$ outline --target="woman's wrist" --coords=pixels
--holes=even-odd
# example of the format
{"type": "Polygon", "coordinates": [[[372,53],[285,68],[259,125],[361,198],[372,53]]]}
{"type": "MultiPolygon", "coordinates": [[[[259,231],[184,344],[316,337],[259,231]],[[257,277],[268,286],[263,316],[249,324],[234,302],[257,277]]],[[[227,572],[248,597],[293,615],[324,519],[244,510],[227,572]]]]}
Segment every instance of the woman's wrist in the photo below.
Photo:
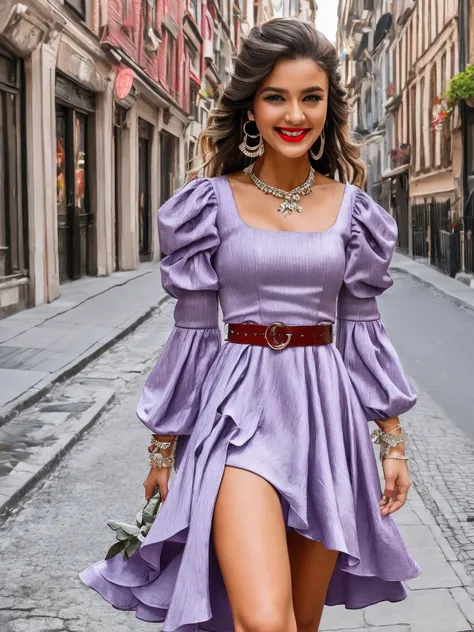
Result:
{"type": "Polygon", "coordinates": [[[384,432],[389,432],[393,430],[398,434],[399,430],[394,430],[398,427],[397,426],[401,423],[398,417],[394,417],[386,420],[374,420],[378,427],[384,432]]]}
{"type": "Polygon", "coordinates": [[[161,442],[167,442],[172,441],[177,437],[170,435],[160,435],[153,433],[152,436],[154,438],[161,442]]]}
{"type": "Polygon", "coordinates": [[[173,466],[175,461],[175,454],[178,436],[160,435],[153,433],[151,439],[151,444],[148,448],[149,455],[148,456],[148,462],[151,467],[164,468],[162,467],[168,468],[173,466]]]}
{"type": "Polygon", "coordinates": [[[371,437],[374,442],[380,444],[380,457],[382,461],[387,458],[407,459],[405,452],[405,439],[407,434],[400,424],[398,417],[394,417],[386,420],[374,420],[379,429],[372,432],[371,437]]]}
{"type": "Polygon", "coordinates": [[[164,457],[170,456],[174,450],[177,437],[169,435],[158,435],[154,433],[152,435],[152,444],[149,448],[149,452],[155,452],[159,451],[164,457]],[[156,441],[165,445],[162,447],[156,444],[156,441]],[[169,444],[166,448],[166,444],[169,444]]]}

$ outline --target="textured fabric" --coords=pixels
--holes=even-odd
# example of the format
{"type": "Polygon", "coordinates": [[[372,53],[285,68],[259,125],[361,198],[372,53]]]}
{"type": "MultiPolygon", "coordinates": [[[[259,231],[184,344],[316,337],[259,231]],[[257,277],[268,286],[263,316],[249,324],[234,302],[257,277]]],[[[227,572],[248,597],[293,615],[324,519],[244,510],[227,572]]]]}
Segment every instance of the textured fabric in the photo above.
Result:
{"type": "Polygon", "coordinates": [[[364,192],[358,190],[352,213],[351,234],[346,250],[346,265],[343,284],[338,295],[336,345],[342,356],[352,384],[366,415],[367,420],[385,420],[408,411],[416,401],[416,395],[404,373],[397,355],[380,320],[376,297],[393,285],[388,269],[396,243],[397,229],[395,221],[364,192]]]}
{"type": "Polygon", "coordinates": [[[241,220],[227,177],[197,179],[180,189],[159,211],[159,229],[164,258],[161,263],[164,288],[178,300],[175,312],[176,326],[144,386],[137,408],[138,417],[151,429],[161,433],[187,435],[178,443],[176,475],[166,501],[140,550],[125,562],[121,556],[91,564],[79,577],[117,608],[134,611],[139,619],[163,623],[163,632],[231,632],[233,626],[228,598],[212,544],[211,529],[213,512],[225,464],[248,469],[267,479],[278,492],[286,527],[340,552],[325,602],[358,609],[381,601],[400,601],[407,596],[401,581],[417,576],[421,569],[411,557],[392,516],[381,516],[379,506],[381,487],[367,420],[388,418],[403,413],[415,404],[415,395],[381,322],[375,298],[393,284],[387,269],[396,243],[396,222],[357,187],[347,184],[337,221],[324,232],[282,232],[251,228],[241,220]],[[221,345],[217,327],[217,296],[226,322],[285,323],[303,325],[338,322],[336,344],[314,347],[288,347],[279,352],[265,347],[227,343],[221,345]]]}
{"type": "Polygon", "coordinates": [[[174,312],[175,325],[157,363],[146,380],[137,408],[137,416],[153,433],[169,435],[188,435],[192,431],[198,412],[202,384],[221,346],[221,338],[218,326],[218,298],[219,280],[210,260],[220,244],[216,221],[217,206],[212,188],[200,186],[197,180],[187,187],[179,189],[172,198],[163,204],[158,213],[158,227],[161,251],[165,254],[160,263],[162,285],[167,293],[178,300],[174,312]]]}

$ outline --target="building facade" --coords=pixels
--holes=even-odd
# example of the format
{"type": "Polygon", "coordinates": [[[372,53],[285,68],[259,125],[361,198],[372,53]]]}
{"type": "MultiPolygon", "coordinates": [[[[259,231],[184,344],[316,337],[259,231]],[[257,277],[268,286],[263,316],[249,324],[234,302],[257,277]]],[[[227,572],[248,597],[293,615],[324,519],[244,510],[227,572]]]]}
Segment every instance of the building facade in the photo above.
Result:
{"type": "Polygon", "coordinates": [[[159,258],[155,210],[183,183],[189,159],[195,155],[198,135],[221,86],[229,75],[241,34],[244,3],[227,0],[63,0],[5,0],[0,6],[0,172],[4,184],[0,200],[0,319],[19,310],[55,300],[61,293],[61,284],[88,275],[109,275],[115,270],[133,270],[143,261],[159,258]]]}
{"type": "MultiPolygon", "coordinates": [[[[433,259],[436,244],[432,227],[438,223],[440,227],[435,239],[445,239],[441,232],[448,232],[459,223],[462,215],[462,148],[460,115],[457,107],[448,124],[434,130],[432,123],[437,101],[447,87],[449,81],[459,70],[458,0],[399,0],[376,2],[372,0],[340,0],[338,43],[345,82],[353,108],[352,128],[356,137],[362,144],[361,153],[368,166],[368,192],[395,216],[399,230],[399,247],[402,252],[433,259]]],[[[458,235],[437,248],[458,248],[459,264],[453,263],[454,267],[462,267],[460,247],[455,245],[458,235]]]]}

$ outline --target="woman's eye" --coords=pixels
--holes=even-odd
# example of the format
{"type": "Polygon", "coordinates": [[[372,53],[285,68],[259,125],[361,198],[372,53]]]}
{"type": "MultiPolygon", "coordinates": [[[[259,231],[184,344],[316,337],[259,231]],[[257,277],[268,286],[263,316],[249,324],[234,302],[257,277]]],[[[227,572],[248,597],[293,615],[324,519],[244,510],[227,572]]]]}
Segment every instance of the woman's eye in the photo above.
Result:
{"type": "MultiPolygon", "coordinates": [[[[318,95],[308,95],[302,100],[308,100],[308,99],[314,102],[321,101],[322,97],[318,95]]],[[[267,97],[264,97],[264,100],[271,101],[275,101],[284,98],[280,95],[275,94],[267,97]]]]}

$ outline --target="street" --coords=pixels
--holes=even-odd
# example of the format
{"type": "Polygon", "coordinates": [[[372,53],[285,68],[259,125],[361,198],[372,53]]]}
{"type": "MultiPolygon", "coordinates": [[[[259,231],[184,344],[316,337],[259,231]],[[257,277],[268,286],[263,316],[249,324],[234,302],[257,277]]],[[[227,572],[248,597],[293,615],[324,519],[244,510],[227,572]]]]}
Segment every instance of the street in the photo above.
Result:
{"type": "Polygon", "coordinates": [[[392,275],[395,281],[393,288],[386,294],[380,302],[383,319],[396,349],[402,359],[405,370],[432,399],[443,408],[451,419],[474,440],[474,390],[472,386],[472,375],[474,367],[474,338],[472,334],[474,326],[474,313],[441,298],[439,292],[422,284],[406,275],[395,272],[392,275]]]}
{"type": "MultiPolygon", "coordinates": [[[[117,611],[78,580],[78,572],[104,555],[116,536],[106,525],[107,520],[131,521],[144,502],[142,483],[147,474],[146,453],[150,432],[135,417],[136,401],[145,378],[154,363],[172,325],[173,301],[167,301],[150,319],[87,366],[61,388],[72,394],[86,388],[95,393],[118,386],[119,393],[92,428],[41,484],[28,493],[11,517],[0,527],[0,632],[135,632],[159,628],[137,620],[133,614],[117,611]]],[[[474,396],[469,384],[468,366],[472,368],[474,315],[404,274],[394,273],[395,287],[379,300],[384,323],[407,371],[418,390],[419,404],[402,420],[412,435],[408,445],[413,482],[407,505],[394,516],[424,573],[407,584],[409,598],[400,604],[381,603],[364,610],[352,611],[337,607],[326,610],[320,631],[365,632],[466,632],[474,629],[474,583],[468,571],[474,574],[474,500],[472,496],[474,465],[472,415],[474,396]]]]}

